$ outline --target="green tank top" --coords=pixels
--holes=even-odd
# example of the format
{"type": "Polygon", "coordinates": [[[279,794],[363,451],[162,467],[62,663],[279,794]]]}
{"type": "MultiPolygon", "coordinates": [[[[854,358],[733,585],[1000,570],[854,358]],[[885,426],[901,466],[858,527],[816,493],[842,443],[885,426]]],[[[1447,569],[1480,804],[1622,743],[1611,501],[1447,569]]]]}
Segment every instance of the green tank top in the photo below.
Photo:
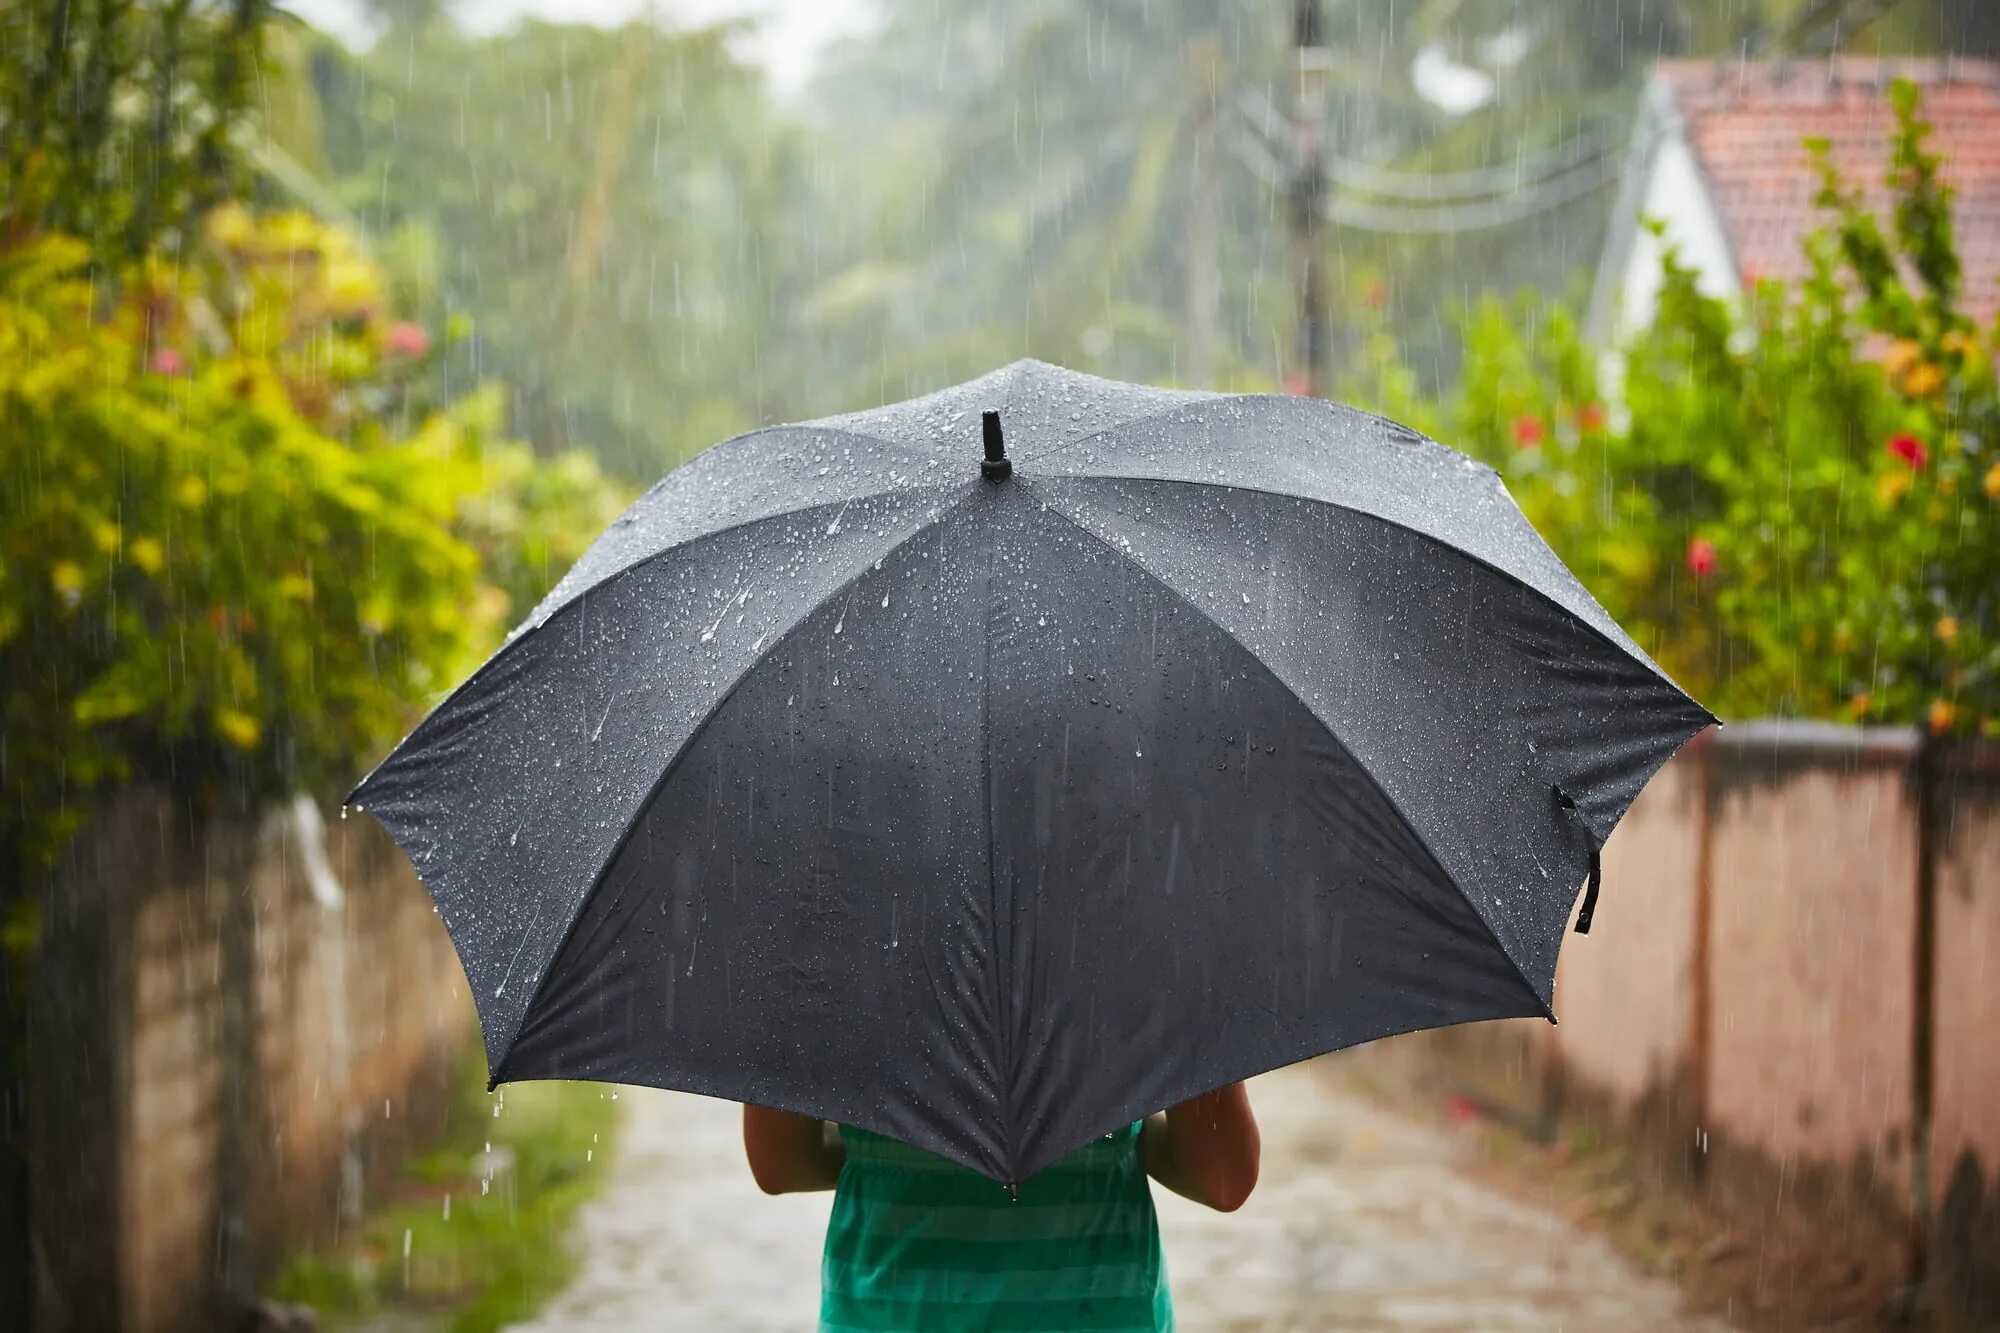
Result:
{"type": "Polygon", "coordinates": [[[921,1150],[858,1129],[840,1127],[847,1156],[837,1184],[822,1263],[821,1333],[969,1333],[974,1330],[1044,1333],[1117,1330],[1121,1333],[1171,1333],[1174,1324],[1154,1206],[1139,1154],[1139,1123],[1088,1144],[1020,1185],[1018,1201],[996,1182],[921,1150]]]}

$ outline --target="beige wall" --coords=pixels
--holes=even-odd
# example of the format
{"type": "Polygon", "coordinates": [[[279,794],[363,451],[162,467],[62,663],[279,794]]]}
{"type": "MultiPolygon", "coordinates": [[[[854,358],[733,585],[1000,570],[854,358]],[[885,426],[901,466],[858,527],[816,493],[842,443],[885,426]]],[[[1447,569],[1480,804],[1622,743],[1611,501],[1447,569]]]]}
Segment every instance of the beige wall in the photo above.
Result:
{"type": "Polygon", "coordinates": [[[411,1132],[441,1117],[449,1067],[471,1032],[469,997],[446,935],[406,864],[371,821],[332,821],[322,837],[287,812],[253,825],[190,820],[184,809],[154,794],[125,797],[90,828],[55,885],[41,971],[48,1017],[38,1025],[34,1092],[36,1241],[51,1261],[46,1325],[166,1333],[221,1327],[297,1240],[333,1234],[357,1215],[363,1183],[411,1132]],[[65,1183],[84,1178],[91,1209],[64,1202],[65,1183]],[[325,875],[309,875],[311,843],[323,854],[325,875]]]}
{"type": "MultiPolygon", "coordinates": [[[[1604,897],[1592,935],[1564,943],[1550,1056],[1560,1083],[1621,1114],[1634,1134],[1665,1124],[1679,1153],[1704,1130],[1738,1167],[1731,1182],[1760,1179],[1791,1197],[1840,1195],[1895,1227],[1917,1225],[1933,1304],[1945,1327],[2000,1327],[2000,748],[1986,743],[1924,749],[1913,732],[1765,723],[1730,727],[1691,744],[1656,777],[1606,846],[1604,897]]],[[[1446,1044],[1436,1048],[1461,1064],[1480,1057],[1446,1044]]]]}
{"type": "Polygon", "coordinates": [[[1555,1000],[1559,1023],[1553,1038],[1563,1060],[1589,1071],[1590,1083],[1627,1106],[1663,1092],[1686,1073],[1693,1037],[1692,983],[1697,917],[1698,840],[1689,835],[1700,815],[1701,774],[1693,764],[1669,764],[1643,792],[1603,851],[1603,894],[1590,935],[1568,939],[1560,956],[1555,1000]]]}
{"type": "Polygon", "coordinates": [[[1913,786],[1905,768],[1877,762],[1824,766],[1740,751],[1719,756],[1713,830],[1706,1116],[1717,1132],[1780,1163],[1817,1163],[1845,1172],[1858,1164],[1906,1202],[1913,1114],[1913,1025],[1915,1020],[1918,838],[1913,786]]]}

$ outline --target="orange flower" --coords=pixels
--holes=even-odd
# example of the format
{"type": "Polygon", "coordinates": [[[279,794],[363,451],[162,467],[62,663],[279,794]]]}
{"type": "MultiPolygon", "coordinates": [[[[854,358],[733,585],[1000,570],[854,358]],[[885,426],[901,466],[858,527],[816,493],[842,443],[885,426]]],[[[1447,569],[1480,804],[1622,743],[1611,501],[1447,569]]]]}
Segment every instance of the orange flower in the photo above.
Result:
{"type": "Polygon", "coordinates": [[[1911,485],[1911,473],[1901,470],[1884,473],[1876,482],[1876,494],[1878,501],[1886,507],[1896,504],[1908,491],[1911,485]]]}
{"type": "Polygon", "coordinates": [[[1850,715],[1858,719],[1866,716],[1872,709],[1872,695],[1868,692],[1862,692],[1849,699],[1848,708],[1850,715]]]}
{"type": "Polygon", "coordinates": [[[1913,398],[1926,397],[1938,391],[1944,385],[1944,376],[1937,366],[1928,362],[1919,362],[1901,377],[1901,390],[1907,396],[1913,398]]]}
{"type": "Polygon", "coordinates": [[[1939,618],[1934,625],[1934,631],[1939,639],[1946,644],[1951,644],[1958,638],[1960,628],[1959,623],[1955,617],[1950,615],[1946,615],[1939,618]]]}
{"type": "Polygon", "coordinates": [[[1947,700],[1937,699],[1932,702],[1927,710],[1926,719],[1929,730],[1934,734],[1941,734],[1950,730],[1956,721],[1957,713],[1955,706],[1947,700]]]}
{"type": "Polygon", "coordinates": [[[2000,462],[1996,462],[1984,476],[1982,484],[1984,492],[1989,500],[2000,502],[2000,462]]]}
{"type": "Polygon", "coordinates": [[[1586,431],[1598,431],[1606,425],[1607,413],[1602,404],[1593,402],[1584,404],[1577,412],[1577,423],[1580,429],[1586,431]]]}
{"type": "Polygon", "coordinates": [[[1895,342],[1884,356],[1882,364],[1885,373],[1891,380],[1899,380],[1917,364],[1921,356],[1921,347],[1915,340],[1901,339],[1895,342]]]}

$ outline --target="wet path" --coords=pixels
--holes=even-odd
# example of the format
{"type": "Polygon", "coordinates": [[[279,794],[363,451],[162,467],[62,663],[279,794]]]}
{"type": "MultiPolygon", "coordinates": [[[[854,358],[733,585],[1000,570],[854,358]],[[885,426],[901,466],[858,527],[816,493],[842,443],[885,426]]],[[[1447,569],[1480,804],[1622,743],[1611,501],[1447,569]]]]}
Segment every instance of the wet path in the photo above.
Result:
{"type": "MultiPolygon", "coordinates": [[[[1185,1330],[1424,1330],[1454,1333],[1536,1330],[1721,1333],[1719,1325],[1682,1319],[1673,1287],[1636,1274],[1601,1242],[1581,1236],[1565,1222],[1478,1187],[1452,1170],[1461,1146],[1445,1134],[1409,1123],[1340,1090],[1321,1073],[1304,1067],[1267,1076],[1251,1087],[1265,1138],[1265,1179],[1248,1205],[1234,1216],[1210,1213],[1161,1193],[1162,1228],[1181,1327],[1185,1330]]],[[[757,1193],[742,1162],[735,1107],[670,1093],[628,1092],[631,1108],[611,1183],[582,1213],[574,1241],[585,1256],[578,1279],[525,1333],[608,1333],[612,1330],[810,1330],[816,1313],[818,1253],[829,1196],[767,1198],[757,1193]]]]}

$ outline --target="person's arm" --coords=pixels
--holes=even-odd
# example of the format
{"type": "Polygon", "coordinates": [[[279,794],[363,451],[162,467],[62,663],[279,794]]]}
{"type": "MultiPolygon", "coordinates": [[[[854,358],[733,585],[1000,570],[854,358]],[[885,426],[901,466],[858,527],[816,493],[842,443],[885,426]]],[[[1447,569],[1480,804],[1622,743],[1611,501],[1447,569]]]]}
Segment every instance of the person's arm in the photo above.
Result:
{"type": "Polygon", "coordinates": [[[1260,1158],[1260,1136],[1244,1084],[1236,1083],[1190,1100],[1146,1119],[1141,1145],[1148,1174],[1166,1188],[1186,1198],[1226,1213],[1240,1208],[1257,1183],[1260,1158]]]}
{"type": "Polygon", "coordinates": [[[831,1190],[835,1187],[844,1159],[844,1147],[832,1127],[819,1120],[801,1114],[746,1104],[743,1108],[743,1136],[746,1156],[753,1176],[760,1189],[769,1194],[831,1190]]]}

